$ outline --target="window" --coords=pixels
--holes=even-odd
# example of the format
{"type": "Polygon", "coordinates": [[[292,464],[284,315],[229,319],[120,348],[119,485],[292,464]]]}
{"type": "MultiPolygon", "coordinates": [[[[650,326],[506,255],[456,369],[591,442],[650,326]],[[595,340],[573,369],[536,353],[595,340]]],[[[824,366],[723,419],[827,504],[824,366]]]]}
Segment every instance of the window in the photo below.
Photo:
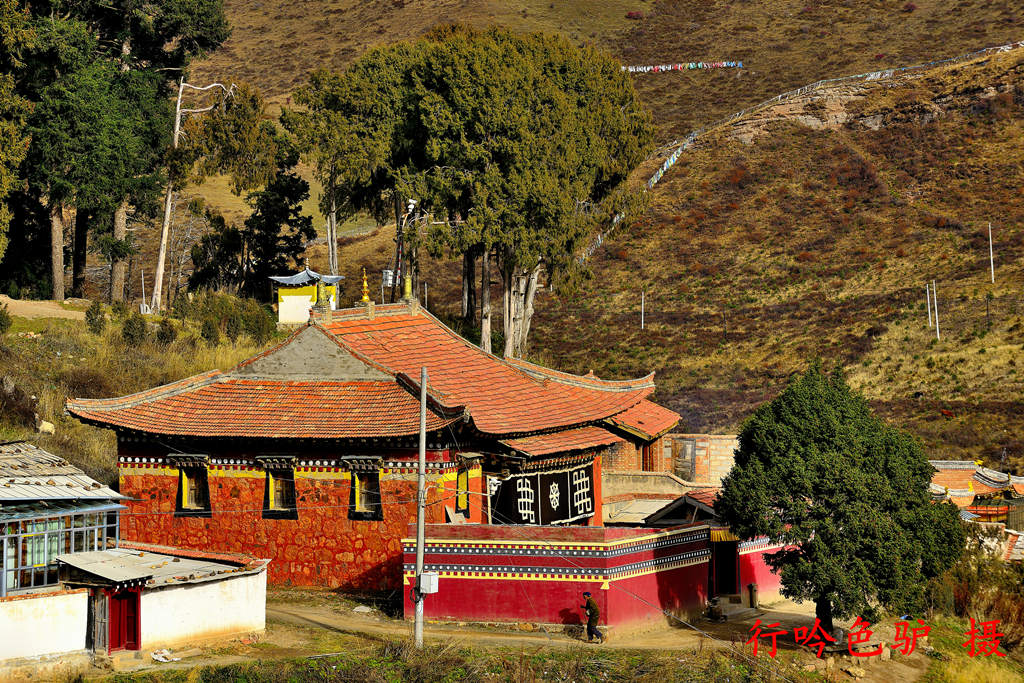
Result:
{"type": "Polygon", "coordinates": [[[267,519],[298,519],[296,504],[294,471],[292,469],[274,468],[266,470],[266,484],[265,489],[263,517],[267,519]]]}
{"type": "Polygon", "coordinates": [[[180,467],[180,478],[178,502],[176,516],[210,516],[210,507],[207,471],[205,467],[180,467]]]}
{"type": "Polygon", "coordinates": [[[458,471],[456,481],[457,488],[456,495],[456,512],[469,514],[469,471],[467,467],[458,471]]]}
{"type": "Polygon", "coordinates": [[[383,518],[380,496],[379,471],[353,471],[349,515],[350,519],[379,520],[383,518]]]}

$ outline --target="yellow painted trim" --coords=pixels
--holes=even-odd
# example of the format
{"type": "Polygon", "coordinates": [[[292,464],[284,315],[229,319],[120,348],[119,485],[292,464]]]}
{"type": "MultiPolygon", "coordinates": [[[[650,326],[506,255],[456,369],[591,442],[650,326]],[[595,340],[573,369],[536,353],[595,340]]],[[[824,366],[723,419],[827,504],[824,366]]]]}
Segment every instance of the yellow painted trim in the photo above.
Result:
{"type": "Polygon", "coordinates": [[[268,503],[268,508],[272,510],[274,509],[274,479],[271,471],[267,470],[266,473],[266,480],[268,503]]]}
{"type": "MultiPolygon", "coordinates": [[[[277,299],[279,304],[283,301],[284,297],[300,297],[304,296],[308,297],[311,302],[315,302],[316,292],[316,285],[308,285],[299,287],[284,285],[279,285],[277,299]]],[[[336,293],[336,285],[325,285],[328,297],[334,297],[336,293]]]]}
{"type": "MultiPolygon", "coordinates": [[[[438,572],[439,578],[472,579],[494,580],[543,581],[553,581],[576,582],[583,581],[602,582],[601,589],[608,590],[611,582],[624,580],[655,573],[672,570],[684,567],[705,564],[709,561],[709,556],[702,559],[695,559],[674,563],[656,568],[648,568],[618,575],[611,577],[607,575],[590,576],[572,575],[557,575],[551,574],[544,576],[539,573],[533,573],[516,575],[505,572],[483,571],[472,572],[464,571],[444,571],[438,572]]],[[[403,585],[415,577],[415,572],[404,572],[403,579],[403,585]]]]}
{"type": "MultiPolygon", "coordinates": [[[[520,541],[508,540],[467,539],[463,540],[455,539],[441,539],[429,538],[425,539],[426,544],[440,546],[493,545],[507,545],[521,547],[528,547],[545,548],[549,547],[578,549],[585,548],[609,548],[634,544],[676,535],[682,535],[708,529],[707,525],[671,531],[654,533],[622,540],[599,542],[567,542],[539,540],[520,541]]],[[[411,545],[415,543],[415,538],[402,538],[402,544],[411,545]]]]}

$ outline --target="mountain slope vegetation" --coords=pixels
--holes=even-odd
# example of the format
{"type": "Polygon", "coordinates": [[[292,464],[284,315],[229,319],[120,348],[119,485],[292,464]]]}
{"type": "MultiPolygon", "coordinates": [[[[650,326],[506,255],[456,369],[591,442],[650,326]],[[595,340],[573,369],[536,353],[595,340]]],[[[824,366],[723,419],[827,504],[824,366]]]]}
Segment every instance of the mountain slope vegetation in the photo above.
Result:
{"type": "Polygon", "coordinates": [[[684,413],[687,430],[729,431],[814,356],[847,367],[854,385],[875,401],[877,409],[923,437],[932,457],[985,458],[994,464],[1024,465],[1022,383],[1017,365],[1024,362],[1024,144],[1024,49],[944,69],[874,90],[847,104],[849,120],[835,128],[812,128],[784,118],[764,126],[749,145],[724,133],[687,152],[654,190],[647,212],[616,233],[594,254],[592,282],[573,300],[549,298],[540,303],[534,343],[537,355],[560,366],[614,377],[659,371],[659,398],[684,413]],[[924,285],[934,279],[938,288],[941,340],[928,325],[924,285]],[[987,225],[993,223],[996,282],[990,283],[987,225]],[[645,289],[645,329],[640,329],[640,290],[645,289]]]}

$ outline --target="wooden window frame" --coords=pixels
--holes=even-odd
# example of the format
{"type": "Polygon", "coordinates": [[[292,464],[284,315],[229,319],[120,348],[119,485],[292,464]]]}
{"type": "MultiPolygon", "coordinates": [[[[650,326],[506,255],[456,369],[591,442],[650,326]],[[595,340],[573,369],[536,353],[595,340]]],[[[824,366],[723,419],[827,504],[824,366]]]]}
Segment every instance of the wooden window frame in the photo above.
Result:
{"type": "Polygon", "coordinates": [[[175,516],[203,517],[208,518],[212,516],[208,471],[205,466],[183,466],[179,466],[179,483],[176,504],[175,516]],[[190,495],[189,491],[193,482],[195,493],[190,495]],[[199,498],[198,502],[193,498],[199,498]]]}
{"type": "Polygon", "coordinates": [[[272,468],[266,470],[263,511],[262,518],[269,519],[298,520],[298,513],[296,499],[295,478],[294,469],[272,468]],[[279,492],[275,490],[276,484],[280,484],[285,493],[285,501],[279,500],[279,492]]]}
{"type": "Polygon", "coordinates": [[[470,510],[469,467],[457,469],[456,480],[455,512],[468,515],[470,510]]]}
{"type": "Polygon", "coordinates": [[[351,476],[349,518],[354,520],[373,521],[383,520],[383,506],[381,501],[380,470],[352,470],[351,476]],[[368,482],[372,482],[376,496],[376,500],[368,505],[364,504],[363,497],[368,482]]]}

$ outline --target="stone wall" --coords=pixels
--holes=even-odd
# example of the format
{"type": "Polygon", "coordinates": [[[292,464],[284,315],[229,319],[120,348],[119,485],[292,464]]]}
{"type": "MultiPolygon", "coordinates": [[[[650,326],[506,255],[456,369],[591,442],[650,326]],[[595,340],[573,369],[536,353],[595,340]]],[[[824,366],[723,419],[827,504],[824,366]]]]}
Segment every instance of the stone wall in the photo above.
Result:
{"type": "MultiPolygon", "coordinates": [[[[337,588],[360,591],[394,590],[402,586],[401,541],[409,522],[416,519],[416,476],[413,468],[382,469],[379,482],[384,518],[378,521],[350,520],[351,473],[334,468],[295,468],[296,519],[265,519],[263,513],[266,472],[246,465],[209,466],[208,475],[211,514],[207,517],[175,517],[179,470],[157,463],[120,462],[120,491],[136,500],[128,502],[130,509],[121,515],[121,535],[127,540],[193,549],[244,553],[273,560],[268,568],[269,583],[337,588]]],[[[444,523],[446,506],[454,507],[456,463],[436,463],[428,470],[427,522],[444,523]]],[[[483,488],[479,466],[470,470],[470,521],[479,522],[483,488]]]]}

